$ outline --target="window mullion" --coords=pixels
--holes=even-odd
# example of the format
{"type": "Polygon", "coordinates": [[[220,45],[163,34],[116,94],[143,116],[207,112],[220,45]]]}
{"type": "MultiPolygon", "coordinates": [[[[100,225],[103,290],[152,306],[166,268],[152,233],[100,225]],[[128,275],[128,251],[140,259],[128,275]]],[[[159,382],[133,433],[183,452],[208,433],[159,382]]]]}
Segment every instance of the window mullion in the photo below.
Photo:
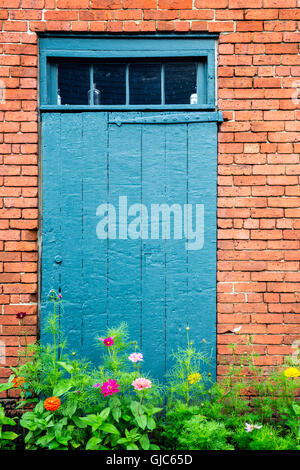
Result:
{"type": "Polygon", "coordinates": [[[93,106],[94,104],[94,68],[93,64],[91,64],[90,69],[90,100],[89,105],[93,106]]]}
{"type": "Polygon", "coordinates": [[[127,63],[126,66],[126,105],[129,105],[130,103],[130,92],[129,75],[129,63],[127,63]]]}
{"type": "Polygon", "coordinates": [[[161,104],[164,105],[165,103],[165,67],[164,63],[162,63],[161,68],[161,104]]]}

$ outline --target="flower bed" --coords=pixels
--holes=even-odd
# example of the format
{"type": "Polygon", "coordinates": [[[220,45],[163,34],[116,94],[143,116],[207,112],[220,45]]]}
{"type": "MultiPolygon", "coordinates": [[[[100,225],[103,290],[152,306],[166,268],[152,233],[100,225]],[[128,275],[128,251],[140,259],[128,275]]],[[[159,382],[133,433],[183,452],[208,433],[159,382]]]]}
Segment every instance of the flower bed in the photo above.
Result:
{"type": "MultiPolygon", "coordinates": [[[[292,364],[274,370],[266,376],[263,369],[257,365],[257,356],[253,351],[251,337],[243,335],[240,326],[234,330],[237,340],[235,344],[230,345],[232,352],[232,360],[227,369],[227,374],[221,382],[213,383],[209,370],[210,355],[204,340],[202,350],[198,350],[190,339],[190,328],[186,327],[187,347],[174,352],[174,365],[167,375],[164,387],[142,371],[143,355],[135,341],[129,341],[126,324],[109,329],[104,336],[95,339],[103,354],[101,365],[97,368],[71,354],[66,353],[66,343],[58,332],[57,306],[63,303],[62,295],[52,292],[50,296],[54,312],[49,316],[48,327],[53,336],[52,345],[26,345],[25,360],[18,368],[12,368],[13,373],[8,382],[0,385],[0,392],[12,388],[19,389],[20,397],[16,408],[23,411],[20,419],[7,417],[0,405],[0,449],[14,449],[17,439],[25,449],[82,450],[244,450],[300,450],[300,407],[295,398],[296,391],[300,386],[300,370],[292,364]],[[24,440],[11,430],[17,422],[24,431],[24,440]],[[244,355],[238,357],[235,353],[239,342],[247,349],[244,355]]],[[[18,316],[22,323],[25,314],[21,311],[18,316]]]]}

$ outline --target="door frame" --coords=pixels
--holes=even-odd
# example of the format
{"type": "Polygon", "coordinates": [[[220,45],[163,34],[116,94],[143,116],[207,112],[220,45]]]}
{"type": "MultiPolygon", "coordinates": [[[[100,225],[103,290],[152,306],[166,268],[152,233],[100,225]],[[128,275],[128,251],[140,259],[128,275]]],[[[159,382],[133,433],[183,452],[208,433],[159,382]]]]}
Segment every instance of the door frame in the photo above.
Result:
{"type": "MultiPolygon", "coordinates": [[[[196,33],[184,34],[156,34],[150,35],[122,34],[114,35],[104,34],[40,33],[39,38],[39,115],[40,119],[39,132],[39,230],[38,238],[39,242],[39,271],[38,308],[39,312],[38,319],[38,336],[41,336],[41,304],[45,299],[41,299],[42,289],[42,259],[43,245],[42,241],[43,225],[43,185],[42,168],[43,164],[41,116],[43,113],[96,111],[174,111],[185,112],[202,111],[201,121],[223,122],[223,113],[217,110],[216,76],[216,51],[218,34],[196,33]],[[172,58],[189,58],[198,59],[205,58],[207,66],[204,85],[206,89],[206,102],[202,104],[190,105],[122,105],[118,106],[108,105],[63,105],[51,104],[51,96],[56,96],[56,90],[53,85],[57,79],[57,69],[52,65],[56,58],[99,59],[111,58],[120,59],[155,58],[159,59],[172,58]]],[[[215,365],[216,361],[217,347],[215,347],[215,365]]],[[[214,323],[217,324],[217,311],[214,323]]],[[[215,274],[217,279],[217,269],[215,274]]]]}

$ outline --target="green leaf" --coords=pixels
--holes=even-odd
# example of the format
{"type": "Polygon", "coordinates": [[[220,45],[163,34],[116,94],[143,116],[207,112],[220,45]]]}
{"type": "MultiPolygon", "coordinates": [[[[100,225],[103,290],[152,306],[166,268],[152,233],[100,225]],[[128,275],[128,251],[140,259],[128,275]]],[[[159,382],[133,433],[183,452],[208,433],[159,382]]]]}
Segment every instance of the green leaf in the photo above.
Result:
{"type": "Polygon", "coordinates": [[[83,419],[77,416],[73,416],[72,419],[75,425],[80,428],[83,429],[87,427],[88,425],[88,423],[87,423],[81,420],[83,419]]]}
{"type": "Polygon", "coordinates": [[[155,444],[151,444],[150,446],[150,450],[160,450],[160,447],[155,444]]]}
{"type": "Polygon", "coordinates": [[[0,393],[9,389],[13,388],[14,384],[12,383],[2,383],[4,384],[0,384],[0,393]]]}
{"type": "Polygon", "coordinates": [[[48,435],[48,434],[44,436],[43,436],[36,441],[36,444],[42,446],[40,447],[45,447],[49,446],[50,443],[54,440],[54,436],[52,435],[48,435]]]}
{"type": "Polygon", "coordinates": [[[58,449],[60,448],[60,444],[57,441],[53,440],[49,445],[49,450],[53,450],[58,449]]]}
{"type": "Polygon", "coordinates": [[[87,425],[94,426],[99,424],[99,420],[97,416],[98,415],[92,415],[93,414],[83,417],[80,418],[82,422],[87,423],[87,425]]]}
{"type": "Polygon", "coordinates": [[[113,408],[112,411],[112,415],[114,419],[115,419],[118,423],[121,416],[121,409],[117,407],[118,408],[113,408]]]}
{"type": "Polygon", "coordinates": [[[129,444],[126,446],[127,451],[128,450],[139,450],[137,445],[133,443],[129,444]]]}
{"type": "Polygon", "coordinates": [[[107,408],[103,409],[100,414],[100,418],[101,417],[103,421],[105,421],[109,415],[111,410],[110,409],[108,406],[107,408]]]}
{"type": "Polygon", "coordinates": [[[156,424],[153,418],[152,417],[148,417],[147,422],[147,428],[150,430],[154,430],[156,428],[156,424]]]}
{"type": "Polygon", "coordinates": [[[113,448],[117,446],[118,440],[120,435],[118,434],[110,434],[107,436],[109,440],[111,445],[110,448],[113,448]]]}
{"type": "Polygon", "coordinates": [[[97,437],[93,437],[89,439],[86,446],[86,450],[98,450],[101,443],[102,439],[96,438],[97,437]]]}
{"type": "Polygon", "coordinates": [[[33,436],[33,434],[30,430],[27,435],[26,435],[24,440],[25,444],[28,443],[33,436]]]}
{"type": "Polygon", "coordinates": [[[122,438],[118,439],[117,443],[122,444],[124,444],[128,442],[129,441],[125,438],[122,438]]]}
{"type": "Polygon", "coordinates": [[[44,402],[42,401],[40,401],[36,406],[34,411],[37,413],[43,413],[45,411],[44,406],[44,402]]]}
{"type": "Polygon", "coordinates": [[[147,417],[144,415],[138,416],[140,415],[135,415],[135,419],[137,423],[140,428],[145,429],[147,425],[147,417]]]}
{"type": "Polygon", "coordinates": [[[53,392],[53,396],[57,396],[57,397],[61,396],[70,390],[72,386],[68,380],[63,380],[65,381],[60,381],[54,388],[53,392]]]}
{"type": "Polygon", "coordinates": [[[70,443],[71,444],[73,448],[78,449],[76,448],[80,447],[81,444],[80,443],[73,440],[71,440],[70,443]]]}
{"type": "Polygon", "coordinates": [[[145,434],[140,438],[139,442],[140,441],[141,446],[143,450],[149,450],[150,446],[150,442],[147,434],[145,434]]]}
{"type": "Polygon", "coordinates": [[[297,416],[300,416],[300,406],[294,403],[293,402],[292,407],[294,411],[297,416]]]}
{"type": "Polygon", "coordinates": [[[154,407],[151,409],[147,410],[149,415],[153,415],[160,412],[161,410],[162,412],[162,408],[158,408],[154,407]]]}
{"type": "Polygon", "coordinates": [[[73,402],[68,402],[65,407],[62,411],[64,416],[66,416],[70,418],[73,416],[76,411],[77,407],[77,403],[75,401],[73,402]]]}
{"type": "Polygon", "coordinates": [[[140,414],[139,413],[139,411],[140,403],[136,401],[132,401],[130,405],[131,410],[133,414],[134,415],[140,414]]]}
{"type": "Polygon", "coordinates": [[[31,429],[35,422],[35,416],[33,412],[28,412],[22,415],[20,422],[21,426],[27,429],[31,430],[31,429]]]}
{"type": "Polygon", "coordinates": [[[2,417],[1,424],[4,425],[12,425],[12,426],[16,424],[14,420],[13,419],[8,417],[4,417],[3,419],[2,417]]]}
{"type": "Polygon", "coordinates": [[[36,397],[35,399],[25,400],[18,404],[15,408],[15,409],[19,409],[24,407],[24,405],[26,405],[30,403],[37,403],[39,401],[36,397]]]}
{"type": "Polygon", "coordinates": [[[107,433],[114,434],[120,434],[120,433],[116,427],[113,424],[109,423],[104,423],[104,424],[100,426],[100,430],[101,430],[107,433]]]}
{"type": "Polygon", "coordinates": [[[16,433],[7,431],[8,432],[3,432],[1,438],[1,439],[12,440],[16,439],[18,437],[18,433],[17,435],[16,433]]]}
{"type": "Polygon", "coordinates": [[[73,372],[73,368],[74,369],[72,364],[69,364],[65,362],[59,361],[58,364],[62,367],[70,374],[73,372]]]}

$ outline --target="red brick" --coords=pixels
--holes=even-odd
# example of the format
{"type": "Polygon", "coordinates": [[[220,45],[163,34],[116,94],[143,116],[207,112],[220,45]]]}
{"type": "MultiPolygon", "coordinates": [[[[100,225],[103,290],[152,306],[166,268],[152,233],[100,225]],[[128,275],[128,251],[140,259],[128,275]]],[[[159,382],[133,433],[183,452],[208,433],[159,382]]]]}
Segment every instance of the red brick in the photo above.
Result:
{"type": "Polygon", "coordinates": [[[296,0],[264,0],[264,8],[292,8],[297,6],[296,4],[296,0]]]}
{"type": "Polygon", "coordinates": [[[263,9],[254,10],[256,9],[245,10],[245,19],[248,20],[270,20],[277,19],[278,17],[278,10],[276,9],[268,9],[263,8],[263,9]]]}
{"type": "Polygon", "coordinates": [[[90,0],[57,0],[57,8],[66,9],[84,9],[89,8],[90,2],[90,0]]]}
{"type": "Polygon", "coordinates": [[[200,9],[205,8],[214,8],[218,9],[227,8],[228,6],[228,0],[195,0],[195,7],[200,9]]]}
{"type": "MultiPolygon", "coordinates": [[[[158,8],[161,9],[191,9],[193,4],[193,0],[158,0],[158,8]]],[[[149,0],[145,0],[144,2],[145,4],[149,4],[149,0]]],[[[134,3],[140,1],[138,0],[134,0],[134,3]]],[[[127,1],[130,1],[128,0],[123,0],[123,3],[127,1]]],[[[151,7],[155,9],[155,5],[151,7]]]]}
{"type": "Polygon", "coordinates": [[[123,8],[137,8],[148,9],[152,9],[157,7],[157,0],[123,0],[123,8]]]}
{"type": "Polygon", "coordinates": [[[229,0],[229,8],[261,8],[262,6],[262,0],[229,0]]]}
{"type": "Polygon", "coordinates": [[[100,9],[117,9],[121,8],[121,0],[91,0],[91,8],[100,9]]]}

